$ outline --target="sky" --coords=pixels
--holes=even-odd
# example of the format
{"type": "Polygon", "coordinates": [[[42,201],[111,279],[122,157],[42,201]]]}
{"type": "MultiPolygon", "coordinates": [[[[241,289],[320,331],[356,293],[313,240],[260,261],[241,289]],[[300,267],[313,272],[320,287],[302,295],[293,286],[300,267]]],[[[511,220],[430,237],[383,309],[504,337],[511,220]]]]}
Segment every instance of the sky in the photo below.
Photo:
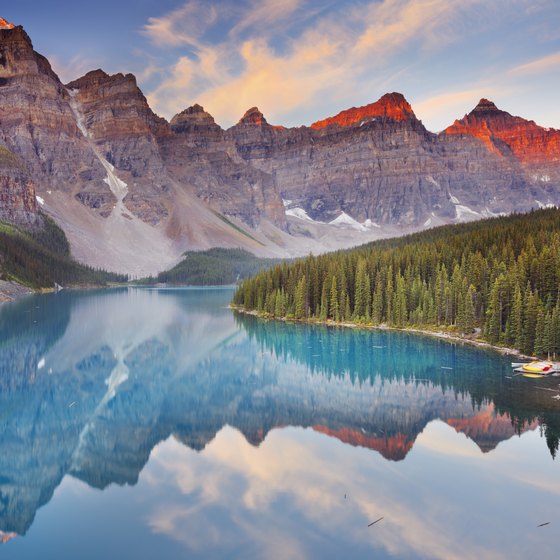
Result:
{"type": "Polygon", "coordinates": [[[291,126],[307,125],[350,107],[369,104],[388,92],[401,91],[428,129],[437,132],[472,110],[482,96],[492,100],[499,108],[546,126],[560,129],[560,0],[99,0],[85,5],[74,0],[19,0],[0,7],[0,16],[26,29],[37,51],[46,56],[65,83],[99,67],[110,73],[134,73],[154,112],[168,119],[194,103],[200,103],[224,129],[235,124],[249,107],[258,106],[270,123],[291,126]]]}

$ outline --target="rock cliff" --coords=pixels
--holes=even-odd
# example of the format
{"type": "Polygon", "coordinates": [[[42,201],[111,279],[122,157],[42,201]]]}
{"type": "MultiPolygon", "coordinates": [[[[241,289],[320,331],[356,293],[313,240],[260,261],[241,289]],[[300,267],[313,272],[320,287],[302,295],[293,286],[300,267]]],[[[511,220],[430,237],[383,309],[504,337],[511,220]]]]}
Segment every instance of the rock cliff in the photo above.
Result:
{"type": "Polygon", "coordinates": [[[489,151],[504,159],[516,164],[519,172],[533,188],[536,194],[547,197],[545,204],[557,204],[560,180],[560,130],[540,127],[534,122],[510,114],[497,108],[494,103],[486,99],[481,99],[477,106],[469,113],[449,127],[443,133],[448,136],[457,135],[463,138],[473,137],[482,141],[489,151]]]}
{"type": "MultiPolygon", "coordinates": [[[[274,179],[270,174],[256,168],[238,156],[232,142],[209,114],[199,105],[194,105],[174,117],[170,124],[170,133],[159,138],[162,155],[171,175],[181,184],[194,189],[194,193],[211,207],[226,215],[237,218],[254,229],[258,227],[262,219],[266,219],[285,230],[286,220],[283,207],[274,179]]],[[[247,128],[260,125],[247,122],[247,128]]]]}
{"type": "Polygon", "coordinates": [[[175,263],[186,249],[202,249],[214,246],[242,247],[261,255],[298,255],[338,248],[433,226],[560,203],[560,130],[547,129],[499,109],[485,98],[470,113],[438,135],[427,130],[401,93],[389,93],[365,107],[351,108],[306,127],[288,128],[271,125],[257,107],[250,108],[236,125],[224,131],[202,107],[196,104],[176,115],[169,123],[152,112],[133,75],[110,75],[99,69],[63,86],[47,60],[35,51],[24,28],[0,21],[0,143],[21,161],[21,174],[13,169],[2,180],[3,215],[29,222],[36,210],[31,183],[48,211],[66,231],[76,257],[90,264],[130,273],[155,273],[175,263]]]}
{"type": "Polygon", "coordinates": [[[22,162],[6,148],[0,145],[0,220],[26,227],[34,227],[42,225],[42,219],[38,213],[38,206],[34,186],[26,173],[22,162]]]}
{"type": "Polygon", "coordinates": [[[44,57],[35,52],[30,39],[21,26],[10,29],[0,29],[0,139],[25,165],[41,194],[45,194],[47,190],[57,190],[73,195],[77,192],[89,191],[104,195],[111,195],[108,186],[103,183],[104,171],[81,134],[70,106],[70,96],[44,57]]]}

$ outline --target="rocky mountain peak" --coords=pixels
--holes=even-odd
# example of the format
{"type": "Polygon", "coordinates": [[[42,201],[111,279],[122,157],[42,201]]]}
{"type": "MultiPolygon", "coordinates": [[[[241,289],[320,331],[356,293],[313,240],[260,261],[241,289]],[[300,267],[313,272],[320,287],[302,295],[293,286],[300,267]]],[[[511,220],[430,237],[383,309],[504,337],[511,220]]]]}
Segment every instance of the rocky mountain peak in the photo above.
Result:
{"type": "Polygon", "coordinates": [[[473,136],[483,141],[491,152],[495,154],[508,157],[512,155],[520,162],[524,164],[539,167],[539,173],[534,175],[537,181],[546,183],[558,172],[548,169],[550,162],[555,160],[560,144],[560,131],[552,129],[546,129],[537,125],[534,121],[530,121],[501,110],[491,101],[483,98],[472,111],[461,119],[456,121],[443,132],[449,135],[457,134],[473,136]]]}
{"type": "Polygon", "coordinates": [[[471,114],[482,113],[501,112],[493,102],[487,99],[482,98],[478,103],[471,113],[471,114]]]}
{"type": "Polygon", "coordinates": [[[15,28],[15,25],[0,17],[0,30],[11,29],[15,28]]]}
{"type": "Polygon", "coordinates": [[[269,125],[263,114],[257,107],[249,108],[241,119],[238,124],[249,124],[262,126],[265,125],[269,125]]]}
{"type": "Polygon", "coordinates": [[[97,69],[87,73],[83,76],[65,85],[70,89],[80,89],[88,87],[96,87],[112,78],[111,76],[101,69],[97,69]]]}
{"type": "Polygon", "coordinates": [[[193,124],[214,124],[215,122],[213,116],[206,112],[202,106],[198,104],[194,104],[194,105],[177,114],[171,119],[170,123],[172,127],[178,126],[186,123],[193,124]]]}
{"type": "Polygon", "coordinates": [[[403,121],[412,118],[416,119],[412,108],[403,95],[397,92],[385,94],[376,102],[360,107],[353,107],[343,111],[334,116],[315,122],[310,127],[314,129],[321,129],[331,125],[337,125],[343,127],[359,123],[365,120],[380,117],[385,117],[390,118],[396,121],[403,121]]]}
{"type": "Polygon", "coordinates": [[[205,113],[204,108],[200,105],[196,103],[195,104],[185,110],[184,112],[188,114],[196,114],[205,113]]]}
{"type": "Polygon", "coordinates": [[[6,23],[0,26],[0,77],[5,78],[17,75],[29,74],[27,75],[40,74],[45,75],[57,82],[58,78],[52,69],[47,59],[34,51],[31,39],[25,31],[22,26],[14,26],[4,20],[0,20],[6,23]]]}
{"type": "Polygon", "coordinates": [[[12,48],[16,45],[23,51],[33,51],[33,47],[32,42],[29,36],[25,31],[22,26],[15,26],[0,18],[0,44],[3,48],[2,51],[12,46],[12,48]],[[1,22],[5,22],[5,24],[1,24],[1,22]]]}

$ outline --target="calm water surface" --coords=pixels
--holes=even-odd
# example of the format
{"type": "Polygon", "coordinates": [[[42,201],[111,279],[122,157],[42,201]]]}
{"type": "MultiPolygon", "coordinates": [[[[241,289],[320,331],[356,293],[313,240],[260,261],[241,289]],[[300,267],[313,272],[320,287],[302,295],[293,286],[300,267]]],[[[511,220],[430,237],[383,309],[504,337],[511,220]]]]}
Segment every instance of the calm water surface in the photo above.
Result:
{"type": "Polygon", "coordinates": [[[232,290],[128,290],[37,295],[0,308],[0,543],[0,557],[12,559],[185,558],[299,559],[382,558],[558,558],[560,547],[560,467],[555,457],[560,431],[559,379],[533,381],[511,376],[510,360],[491,352],[405,333],[370,332],[284,324],[237,316],[227,309],[232,290]]]}

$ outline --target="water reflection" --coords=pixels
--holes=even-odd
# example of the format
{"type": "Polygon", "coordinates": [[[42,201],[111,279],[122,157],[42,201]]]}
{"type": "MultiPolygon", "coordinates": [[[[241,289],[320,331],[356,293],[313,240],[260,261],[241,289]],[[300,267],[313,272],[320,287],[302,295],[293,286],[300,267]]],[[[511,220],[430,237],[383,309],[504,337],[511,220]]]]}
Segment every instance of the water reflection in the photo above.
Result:
{"type": "MultiPolygon", "coordinates": [[[[342,475],[350,457],[375,449],[385,460],[402,461],[423,437],[420,447],[439,454],[455,449],[447,431],[434,437],[434,419],[469,437],[484,452],[493,451],[500,442],[528,431],[542,432],[552,455],[557,451],[560,428],[559,403],[551,398],[559,381],[546,381],[537,387],[521,379],[511,379],[507,360],[494,354],[431,339],[398,333],[354,331],[269,322],[234,315],[225,308],[232,292],[191,290],[156,291],[133,289],[31,297],[0,309],[0,540],[6,541],[29,530],[39,507],[48,502],[66,474],[94,488],[104,489],[113,484],[134,486],[152,453],[147,475],[162,493],[170,473],[185,494],[191,494],[198,485],[205,495],[190,508],[165,506],[150,515],[150,525],[155,533],[173,535],[184,518],[201,530],[189,533],[193,550],[212,537],[203,527],[213,526],[204,504],[223,510],[234,489],[220,475],[226,466],[252,482],[237,499],[255,513],[294,485],[306,510],[314,504],[321,511],[333,510],[333,487],[354,487],[342,475]],[[332,464],[333,478],[328,477],[321,492],[311,484],[305,492],[296,476],[306,479],[322,470],[321,464],[332,464]],[[312,429],[285,440],[286,430],[269,433],[272,429],[289,426],[312,429]],[[313,434],[327,434],[332,441],[327,455],[313,434]],[[214,462],[196,458],[202,449],[211,454],[214,462]],[[154,450],[172,434],[175,439],[154,450]]],[[[307,556],[298,540],[285,544],[286,555],[291,545],[294,558],[307,556]]],[[[364,501],[358,508],[363,515],[376,515],[377,509],[364,501]]],[[[267,547],[274,543],[274,529],[267,528],[267,547]]],[[[219,539],[225,554],[229,539],[222,533],[219,539]]],[[[253,540],[260,541],[256,532],[244,527],[253,540]]],[[[354,473],[365,485],[366,472],[354,473]]],[[[287,539],[282,530],[277,538],[287,539]]]]}

